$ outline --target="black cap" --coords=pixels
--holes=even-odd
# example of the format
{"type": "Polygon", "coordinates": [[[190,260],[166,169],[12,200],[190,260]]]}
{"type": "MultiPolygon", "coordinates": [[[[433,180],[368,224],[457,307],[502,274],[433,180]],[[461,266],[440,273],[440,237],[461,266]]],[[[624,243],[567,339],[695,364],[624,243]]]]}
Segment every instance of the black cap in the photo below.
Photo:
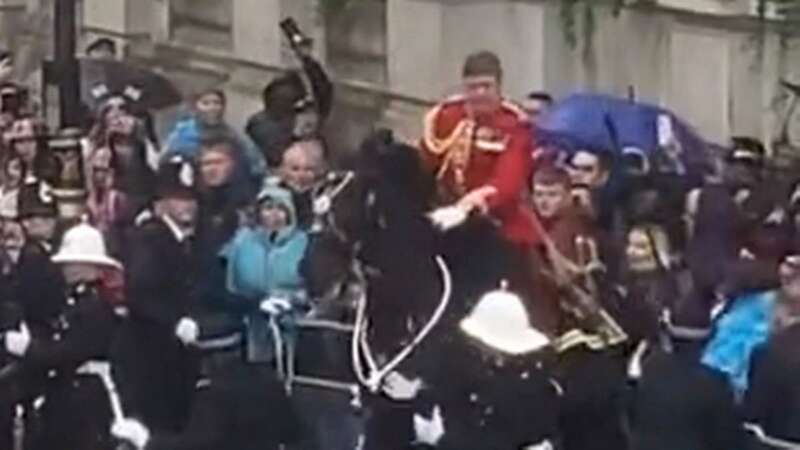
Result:
{"type": "Polygon", "coordinates": [[[737,136],[732,138],[733,147],[729,155],[729,160],[734,161],[741,161],[750,162],[756,164],[761,164],[764,162],[765,154],[765,148],[762,142],[755,138],[747,136],[737,136]]]}
{"type": "Polygon", "coordinates": [[[171,198],[196,199],[196,194],[194,180],[194,168],[190,161],[182,157],[178,156],[162,163],[157,174],[156,185],[156,197],[159,199],[171,198]]]}
{"type": "Polygon", "coordinates": [[[33,217],[57,217],[57,210],[56,199],[52,187],[44,181],[37,181],[34,183],[24,184],[20,189],[18,196],[18,205],[19,217],[22,219],[33,217]]]}

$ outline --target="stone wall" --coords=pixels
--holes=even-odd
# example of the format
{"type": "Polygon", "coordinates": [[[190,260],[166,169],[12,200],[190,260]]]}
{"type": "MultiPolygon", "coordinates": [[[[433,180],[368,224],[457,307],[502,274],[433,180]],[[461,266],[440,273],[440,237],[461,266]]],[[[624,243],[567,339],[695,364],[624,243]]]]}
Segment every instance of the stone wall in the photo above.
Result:
{"type": "MultiPolygon", "coordinates": [[[[412,139],[419,135],[423,110],[433,101],[458,90],[460,66],[465,55],[477,49],[495,50],[504,61],[506,94],[517,100],[529,91],[543,89],[558,95],[587,90],[627,96],[632,89],[637,98],[670,107],[693,123],[709,140],[724,142],[732,134],[748,134],[769,138],[775,127],[774,99],[782,93],[777,84],[780,77],[800,77],[800,54],[796,39],[783,40],[769,33],[760,40],[750,0],[660,0],[660,7],[626,9],[616,18],[607,10],[597,9],[595,17],[596,30],[588,46],[581,41],[575,49],[566,44],[557,0],[359,0],[349,9],[333,17],[320,17],[314,0],[83,0],[83,28],[85,36],[109,35],[127,45],[127,54],[134,60],[162,70],[174,77],[187,92],[215,83],[229,92],[231,121],[241,125],[260,106],[259,93],[268,80],[286,68],[289,60],[277,23],[291,15],[317,40],[316,53],[326,64],[337,83],[337,100],[330,134],[341,149],[351,148],[376,123],[395,127],[401,135],[412,139]]],[[[31,3],[51,0],[18,0],[31,3]]]]}

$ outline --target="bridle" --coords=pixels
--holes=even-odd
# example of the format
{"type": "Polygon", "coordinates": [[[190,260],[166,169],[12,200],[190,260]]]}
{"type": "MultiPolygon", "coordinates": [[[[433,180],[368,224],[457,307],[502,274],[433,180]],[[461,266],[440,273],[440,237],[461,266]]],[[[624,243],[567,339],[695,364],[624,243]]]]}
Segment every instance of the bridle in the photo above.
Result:
{"type": "Polygon", "coordinates": [[[331,172],[313,191],[312,195],[314,220],[311,230],[312,233],[321,233],[326,230],[330,232],[343,244],[350,242],[349,237],[344,229],[338,224],[333,208],[335,199],[355,180],[355,174],[352,170],[343,172],[331,172]]]}
{"type": "MultiPolygon", "coordinates": [[[[354,283],[358,290],[358,297],[356,303],[356,317],[352,334],[351,347],[352,367],[359,383],[373,393],[378,393],[386,377],[401,365],[432,331],[441,320],[449,304],[452,293],[452,278],[448,267],[441,255],[434,258],[442,283],[442,293],[437,307],[425,325],[395,354],[388,358],[383,366],[379,366],[378,360],[370,347],[368,340],[369,321],[367,315],[368,292],[369,278],[381,275],[380,270],[372,267],[362,261],[360,255],[363,242],[360,238],[348,235],[337,220],[334,203],[338,196],[354,182],[356,176],[354,172],[349,171],[341,173],[332,173],[314,192],[314,224],[311,232],[321,233],[328,230],[345,247],[349,249],[351,261],[348,275],[341,284],[354,283]]],[[[368,191],[365,197],[365,209],[367,217],[376,200],[374,192],[368,191]]],[[[345,291],[340,285],[339,292],[345,291]]]]}

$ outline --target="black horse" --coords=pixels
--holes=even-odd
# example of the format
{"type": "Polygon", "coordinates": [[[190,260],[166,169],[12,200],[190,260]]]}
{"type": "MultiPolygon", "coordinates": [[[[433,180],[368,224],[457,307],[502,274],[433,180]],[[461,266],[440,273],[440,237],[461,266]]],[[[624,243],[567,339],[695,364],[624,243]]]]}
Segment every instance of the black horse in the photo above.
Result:
{"type": "Polygon", "coordinates": [[[394,141],[390,131],[382,130],[364,140],[349,170],[333,174],[320,189],[317,198],[317,231],[312,240],[304,266],[304,273],[311,295],[322,300],[318,308],[346,315],[350,304],[330,308],[348,296],[346,286],[359,285],[364,287],[361,316],[356,306],[356,325],[363,325],[364,332],[353,347],[348,361],[354,364],[357,378],[377,395],[371,397],[367,447],[393,442],[408,442],[411,424],[409,409],[380,396],[381,378],[391,372],[397,372],[409,377],[417,376],[439,356],[426,352],[430,343],[449,339],[455,329],[455,321],[463,317],[482,293],[497,288],[506,274],[504,246],[492,223],[476,217],[458,229],[444,234],[435,228],[427,216],[433,204],[434,178],[424,170],[417,148],[394,141]]]}
{"type": "Polygon", "coordinates": [[[475,217],[456,229],[443,233],[435,228],[427,216],[434,204],[434,177],[424,170],[417,148],[394,141],[391,131],[380,129],[362,143],[349,171],[334,174],[321,190],[328,193],[328,208],[318,212],[317,232],[314,236],[304,266],[304,274],[312,297],[333,299],[354,276],[354,262],[366,278],[368,300],[366,314],[370,322],[370,342],[379,353],[391,353],[406,340],[409,330],[424,325],[438,307],[444,288],[442,271],[446,271],[453,288],[443,322],[463,317],[482,293],[498,287],[511,271],[505,245],[493,224],[487,219],[475,217]]]}

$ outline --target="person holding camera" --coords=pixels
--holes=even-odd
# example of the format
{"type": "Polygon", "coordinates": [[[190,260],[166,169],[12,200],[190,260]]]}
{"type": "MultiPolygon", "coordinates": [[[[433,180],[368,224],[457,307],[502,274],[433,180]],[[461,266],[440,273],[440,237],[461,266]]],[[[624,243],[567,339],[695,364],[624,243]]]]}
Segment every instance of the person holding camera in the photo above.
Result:
{"type": "Polygon", "coordinates": [[[263,109],[250,117],[246,126],[246,133],[260,149],[271,168],[278,167],[281,163],[283,153],[294,140],[305,140],[319,137],[321,126],[330,114],[333,100],[333,86],[322,65],[311,56],[313,41],[302,33],[293,19],[289,18],[280,24],[289,43],[296,60],[299,64],[299,68],[272,80],[264,89],[262,95],[263,109]]]}

